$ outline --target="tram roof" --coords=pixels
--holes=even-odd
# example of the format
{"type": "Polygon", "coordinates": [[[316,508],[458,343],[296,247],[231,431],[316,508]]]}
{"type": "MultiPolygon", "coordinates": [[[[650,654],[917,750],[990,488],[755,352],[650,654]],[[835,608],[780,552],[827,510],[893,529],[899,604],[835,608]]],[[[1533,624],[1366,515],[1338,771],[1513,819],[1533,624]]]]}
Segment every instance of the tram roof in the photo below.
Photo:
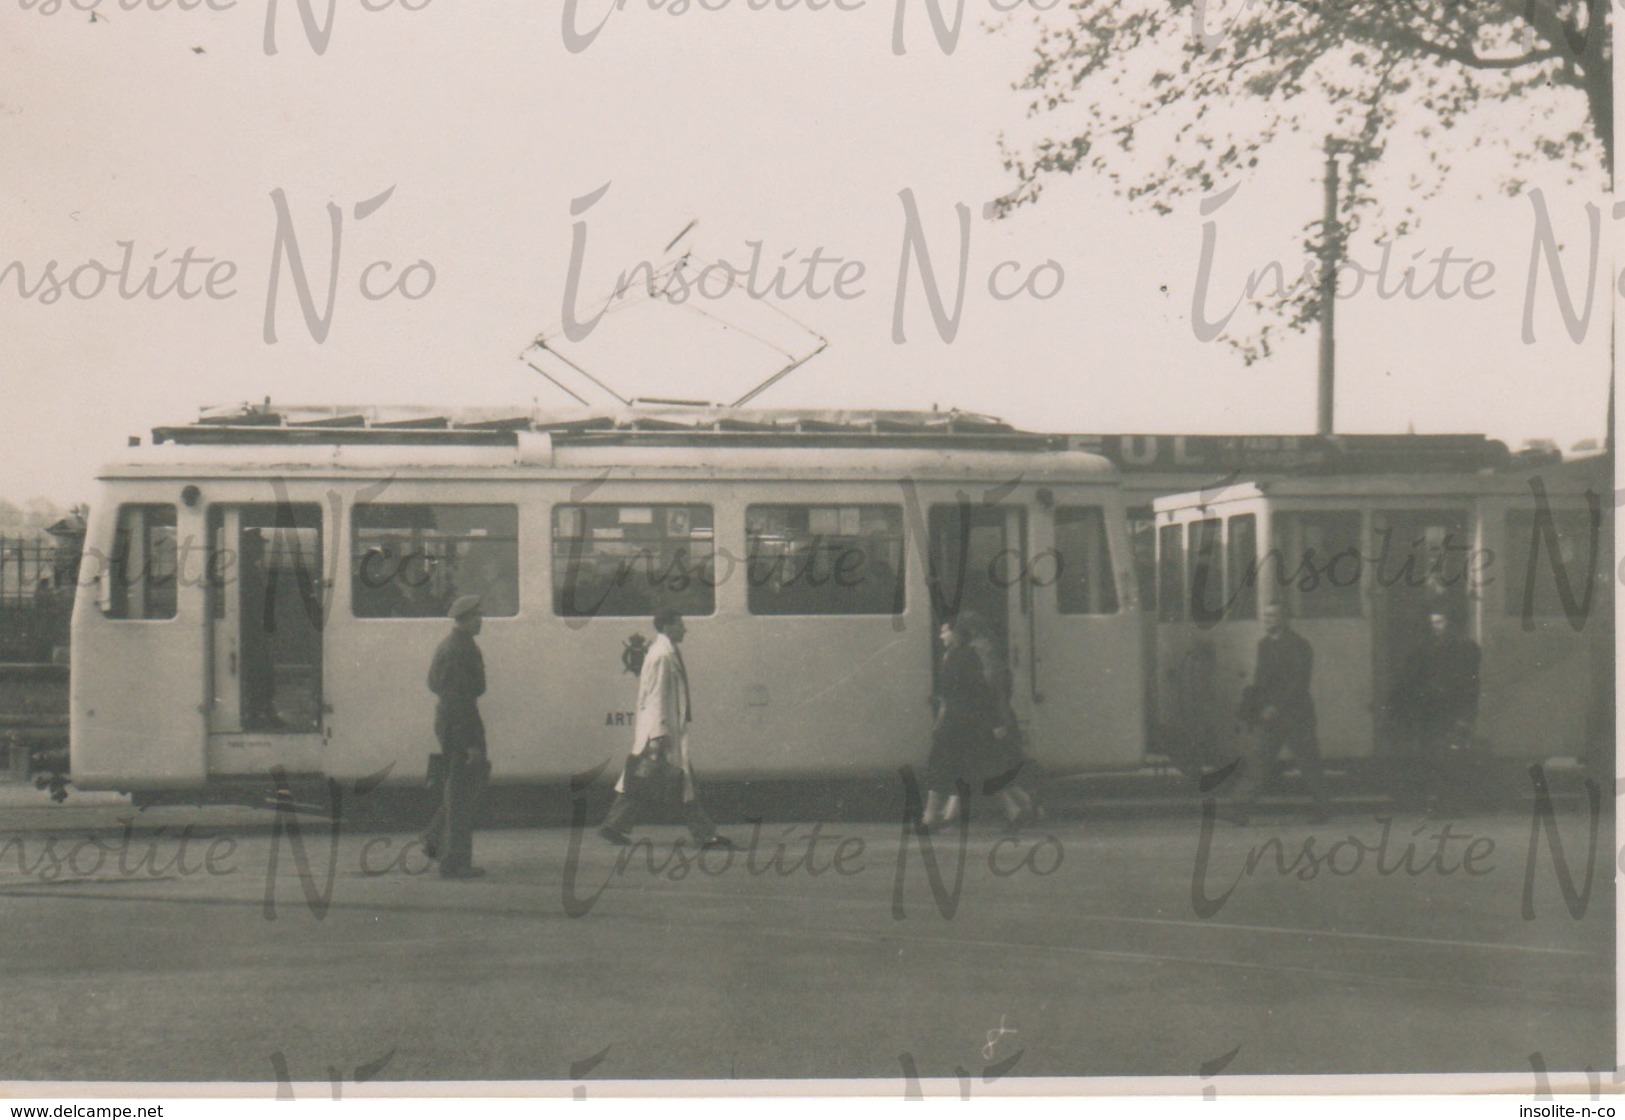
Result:
{"type": "Polygon", "coordinates": [[[1400,471],[1290,476],[1221,481],[1211,487],[1164,495],[1151,502],[1157,515],[1192,509],[1205,510],[1259,498],[1301,504],[1306,501],[1332,500],[1362,502],[1387,499],[1469,499],[1486,495],[1529,496],[1532,482],[1554,495],[1578,496],[1589,490],[1608,490],[1613,466],[1606,455],[1590,455],[1568,460],[1510,460],[1498,468],[1438,473],[1400,471]]]}
{"type": "Polygon", "coordinates": [[[995,417],[955,410],[939,411],[732,408],[682,402],[643,401],[619,410],[377,405],[321,405],[273,404],[268,398],[263,403],[205,407],[194,423],[153,429],[154,444],[281,444],[512,445],[518,432],[545,433],[556,443],[608,443],[653,445],[864,446],[912,444],[1015,447],[1036,450],[1065,448],[1064,438],[1019,430],[995,417]]]}
{"type": "Polygon", "coordinates": [[[193,425],[155,429],[153,446],[132,451],[104,472],[106,478],[242,476],[290,471],[310,475],[386,470],[406,476],[488,477],[496,472],[598,472],[613,467],[621,477],[928,478],[1008,478],[1052,482],[1116,479],[1118,469],[1104,456],[1067,447],[1066,438],[1022,431],[992,417],[959,412],[843,411],[644,405],[618,412],[363,406],[274,406],[266,405],[206,409],[193,425]]]}

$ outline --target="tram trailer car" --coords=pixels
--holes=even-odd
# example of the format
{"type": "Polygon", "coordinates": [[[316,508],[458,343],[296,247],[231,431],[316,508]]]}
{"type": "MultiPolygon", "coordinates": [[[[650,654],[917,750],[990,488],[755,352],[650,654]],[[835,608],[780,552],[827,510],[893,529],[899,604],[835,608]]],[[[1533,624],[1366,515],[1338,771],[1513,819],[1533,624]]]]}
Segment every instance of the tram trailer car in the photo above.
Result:
{"type": "Polygon", "coordinates": [[[1345,768],[1383,776],[1403,741],[1394,699],[1432,612],[1441,610],[1483,650],[1476,736],[1479,754],[1524,765],[1554,758],[1578,759],[1599,775],[1612,774],[1614,706],[1613,494],[1611,458],[1600,456],[1534,467],[1455,474],[1357,474],[1280,478],[1161,498],[1155,501],[1158,706],[1153,718],[1165,751],[1196,772],[1235,758],[1242,689],[1251,681],[1263,604],[1280,600],[1315,654],[1312,684],[1322,754],[1345,768]]]}
{"type": "Polygon", "coordinates": [[[552,783],[623,758],[630,746],[636,683],[622,668],[623,644],[667,604],[686,613],[697,767],[710,779],[892,776],[928,752],[937,624],[960,609],[976,611],[1013,679],[1012,702],[1034,756],[1058,772],[1137,768],[1144,758],[1141,635],[1118,473],[1108,460],[957,414],[804,414],[728,411],[674,420],[660,414],[552,423],[539,417],[462,420],[265,407],[165,430],[100,476],[73,619],[70,732],[71,779],[78,788],[129,791],[139,802],[262,799],[277,772],[294,784],[365,779],[388,769],[391,784],[418,785],[435,745],[426,670],[455,595],[482,595],[488,690],[481,703],[497,782],[552,783]]]}

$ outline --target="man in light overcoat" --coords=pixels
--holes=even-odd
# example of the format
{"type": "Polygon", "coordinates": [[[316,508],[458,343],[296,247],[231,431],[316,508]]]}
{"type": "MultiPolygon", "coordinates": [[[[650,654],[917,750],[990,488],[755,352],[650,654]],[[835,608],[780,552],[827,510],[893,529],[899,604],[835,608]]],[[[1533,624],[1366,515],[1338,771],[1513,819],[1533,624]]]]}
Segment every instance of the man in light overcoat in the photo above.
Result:
{"type": "Polygon", "coordinates": [[[598,833],[614,844],[629,844],[630,834],[643,807],[671,789],[680,789],[686,825],[696,841],[706,847],[728,847],[732,843],[719,835],[700,803],[689,753],[689,732],[693,717],[688,677],[680,648],[687,628],[678,610],[663,607],[652,619],[658,636],[649,646],[640,672],[633,747],[616,788],[617,797],[598,833]]]}

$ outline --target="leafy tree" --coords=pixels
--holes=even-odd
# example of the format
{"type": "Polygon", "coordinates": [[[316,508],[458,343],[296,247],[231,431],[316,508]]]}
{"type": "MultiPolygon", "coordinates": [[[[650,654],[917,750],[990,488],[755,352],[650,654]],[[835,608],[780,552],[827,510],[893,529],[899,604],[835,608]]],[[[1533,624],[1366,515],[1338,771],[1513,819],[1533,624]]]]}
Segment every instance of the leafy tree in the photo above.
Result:
{"type": "MultiPolygon", "coordinates": [[[[1418,139],[1431,171],[1413,178],[1404,194],[1411,199],[1437,190],[1462,148],[1443,138],[1484,102],[1500,100],[1526,105],[1535,125],[1531,133],[1507,137],[1512,166],[1559,162],[1575,173],[1613,172],[1613,115],[1608,0],[1074,0],[1069,10],[1039,17],[1034,65],[1016,88],[1030,92],[1029,117],[1045,136],[1022,148],[1001,137],[1006,164],[1018,182],[1001,203],[1004,213],[1037,199],[1050,177],[1084,171],[1103,177],[1119,193],[1165,214],[1182,195],[1205,194],[1258,164],[1262,150],[1280,135],[1298,131],[1337,136],[1350,156],[1351,180],[1341,205],[1344,231],[1355,229],[1362,213],[1378,209],[1370,175],[1396,135],[1418,139]],[[1238,112],[1248,100],[1263,112],[1238,112]]],[[[1309,283],[1294,290],[1290,326],[1299,330],[1318,317],[1317,293],[1309,283]]],[[[1238,344],[1249,361],[1270,352],[1269,328],[1258,341],[1238,344]]],[[[1324,235],[1317,220],[1306,230],[1306,250],[1318,254],[1324,235]]],[[[1412,221],[1408,210],[1390,230],[1397,237],[1412,221]]]]}

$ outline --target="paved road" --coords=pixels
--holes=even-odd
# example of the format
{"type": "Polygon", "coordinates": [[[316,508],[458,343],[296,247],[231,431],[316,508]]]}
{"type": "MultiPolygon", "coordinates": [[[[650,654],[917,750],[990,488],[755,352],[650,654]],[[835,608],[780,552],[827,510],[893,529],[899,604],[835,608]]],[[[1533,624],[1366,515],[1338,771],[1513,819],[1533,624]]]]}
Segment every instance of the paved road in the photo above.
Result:
{"type": "MultiPolygon", "coordinates": [[[[1054,821],[1014,844],[983,823],[933,841],[940,882],[897,825],[862,823],[733,826],[743,852],[696,854],[669,825],[645,829],[654,846],[622,851],[563,827],[490,830],[476,844],[487,878],[459,883],[428,874],[409,833],[339,832],[305,818],[297,842],[251,810],[153,810],[125,829],[131,811],[110,797],[55,807],[0,806],[0,943],[5,1013],[0,1018],[0,1079],[320,1081],[383,1061],[377,1080],[865,1077],[887,1079],[901,1092],[907,1067],[924,1077],[987,1076],[1195,1075],[1234,1050],[1224,1074],[1528,1071],[1533,1052],[1551,1069],[1614,1068],[1612,817],[1605,817],[1583,917],[1573,918],[1543,831],[1532,881],[1533,919],[1522,916],[1531,819],[1512,813],[1440,823],[1400,817],[1387,828],[1365,809],[1313,829],[1284,814],[1241,829],[1188,814],[1054,821]]],[[[1569,801],[1556,810],[1569,875],[1585,887],[1586,807],[1569,801]]]]}

